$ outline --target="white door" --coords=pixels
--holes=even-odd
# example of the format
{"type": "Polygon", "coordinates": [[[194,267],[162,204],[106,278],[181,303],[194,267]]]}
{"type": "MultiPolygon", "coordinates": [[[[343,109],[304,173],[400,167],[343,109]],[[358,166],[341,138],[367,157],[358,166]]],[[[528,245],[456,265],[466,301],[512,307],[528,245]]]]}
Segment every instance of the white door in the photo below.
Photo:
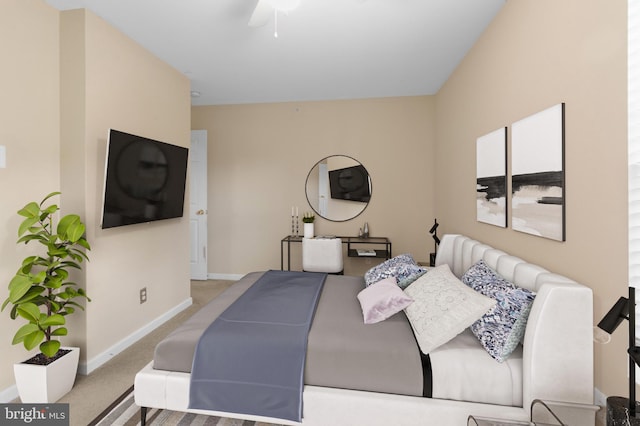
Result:
{"type": "Polygon", "coordinates": [[[328,217],[328,201],[330,197],[330,190],[327,164],[325,162],[319,164],[319,190],[318,188],[319,196],[319,214],[324,217],[328,217]]]}
{"type": "Polygon", "coordinates": [[[191,146],[189,158],[190,170],[190,232],[191,250],[190,248],[191,279],[198,280],[207,280],[207,130],[193,130],[191,133],[191,146]]]}

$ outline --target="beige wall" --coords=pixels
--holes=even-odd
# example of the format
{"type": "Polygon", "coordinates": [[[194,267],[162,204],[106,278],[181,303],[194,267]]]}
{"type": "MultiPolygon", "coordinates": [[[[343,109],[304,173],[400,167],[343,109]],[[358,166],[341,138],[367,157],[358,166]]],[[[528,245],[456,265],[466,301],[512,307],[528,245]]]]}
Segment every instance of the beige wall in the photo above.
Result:
{"type": "MultiPolygon", "coordinates": [[[[437,178],[436,211],[445,231],[464,233],[579,281],[594,289],[594,317],[597,322],[618,297],[626,294],[627,276],[627,190],[626,1],[520,0],[508,2],[437,95],[437,178]],[[475,142],[477,137],[560,102],[566,102],[566,242],[557,242],[476,222],[475,201],[475,142]]],[[[609,345],[596,345],[595,386],[606,395],[625,395],[626,367],[625,344],[626,322],[609,345]]]]}
{"type": "MultiPolygon", "coordinates": [[[[6,146],[7,158],[7,167],[0,170],[0,287],[0,304],[7,296],[6,287],[23,259],[30,254],[29,247],[15,245],[20,218],[15,212],[30,201],[39,200],[47,194],[58,189],[60,184],[59,59],[58,34],[59,24],[58,13],[40,0],[5,0],[0,7],[0,48],[2,65],[0,69],[0,145],[6,146]]],[[[10,345],[15,332],[22,324],[17,321],[10,321],[7,309],[0,314],[0,392],[14,383],[12,363],[25,357],[24,347],[10,345]]]]}
{"type": "MultiPolygon", "coordinates": [[[[360,100],[197,107],[192,108],[192,128],[208,130],[209,238],[209,273],[242,274],[253,270],[280,269],[279,241],[291,232],[291,206],[298,206],[300,213],[311,210],[305,197],[305,180],[310,169],[320,160],[328,155],[341,154],[353,157],[361,162],[371,174],[373,191],[370,204],[357,219],[344,222],[331,222],[317,217],[315,224],[315,234],[356,235],[365,222],[369,223],[371,236],[389,236],[392,241],[394,254],[410,252],[418,259],[426,261],[431,246],[427,231],[434,218],[434,171],[433,160],[435,127],[434,123],[435,105],[433,96],[360,100]]],[[[360,274],[374,263],[373,259],[346,259],[345,273],[360,274]]],[[[300,268],[299,246],[293,251],[294,267],[300,268]]]]}
{"type": "MultiPolygon", "coordinates": [[[[83,368],[92,368],[109,356],[107,351],[174,307],[189,299],[189,251],[188,218],[104,230],[100,230],[101,206],[107,135],[110,127],[184,146],[190,143],[190,103],[188,79],[89,12],[73,11],[60,13],[40,0],[8,0],[0,6],[0,47],[6,57],[0,70],[3,93],[0,99],[0,145],[7,145],[8,167],[0,170],[0,193],[4,196],[0,205],[0,247],[0,282],[4,288],[15,272],[21,259],[32,252],[14,245],[19,219],[15,212],[28,201],[37,200],[49,192],[62,189],[62,212],[79,212],[87,225],[87,237],[92,246],[91,261],[77,277],[92,298],[85,312],[70,319],[70,335],[63,343],[81,346],[83,368]],[[148,290],[148,303],[139,305],[139,289],[145,285],[148,290]],[[46,160],[36,167],[30,162],[37,157],[46,160]]],[[[10,320],[7,311],[0,314],[0,395],[13,384],[12,364],[26,358],[24,348],[10,345],[12,335],[20,324],[10,320]]]]}
{"type": "Polygon", "coordinates": [[[62,51],[83,66],[84,75],[77,76],[73,71],[63,72],[63,98],[66,110],[77,112],[84,120],[65,119],[63,130],[69,137],[63,141],[63,146],[75,150],[81,168],[86,169],[84,184],[78,184],[76,167],[63,168],[63,184],[82,189],[80,198],[87,226],[87,236],[92,245],[91,261],[86,268],[87,291],[93,300],[86,308],[86,342],[85,359],[89,362],[125,337],[133,333],[190,297],[188,217],[106,230],[100,228],[106,146],[108,129],[112,128],[187,147],[190,143],[190,103],[188,79],[91,13],[79,10],[62,13],[62,51]],[[139,292],[142,287],[147,287],[148,302],[139,305],[139,292]]]}

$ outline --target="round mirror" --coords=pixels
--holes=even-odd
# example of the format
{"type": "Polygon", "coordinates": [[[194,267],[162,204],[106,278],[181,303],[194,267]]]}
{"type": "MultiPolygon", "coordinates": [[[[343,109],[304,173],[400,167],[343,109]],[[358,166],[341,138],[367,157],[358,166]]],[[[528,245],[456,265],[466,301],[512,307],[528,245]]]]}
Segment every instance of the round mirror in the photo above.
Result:
{"type": "Polygon", "coordinates": [[[316,163],[309,173],[306,180],[306,194],[308,202],[317,215],[331,221],[346,221],[354,218],[361,214],[367,206],[371,197],[372,191],[371,179],[366,169],[359,161],[344,155],[334,155],[325,158],[316,163]]]}

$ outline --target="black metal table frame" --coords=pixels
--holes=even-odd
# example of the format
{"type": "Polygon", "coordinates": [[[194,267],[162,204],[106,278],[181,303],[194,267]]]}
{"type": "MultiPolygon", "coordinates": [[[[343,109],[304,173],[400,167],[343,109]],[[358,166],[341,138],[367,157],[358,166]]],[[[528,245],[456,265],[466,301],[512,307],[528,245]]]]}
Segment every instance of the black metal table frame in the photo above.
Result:
{"type": "MultiPolygon", "coordinates": [[[[347,254],[349,257],[374,258],[381,258],[388,259],[392,257],[392,242],[386,237],[372,237],[366,238],[343,236],[338,236],[334,237],[342,239],[342,244],[347,244],[347,254]],[[376,256],[359,256],[356,254],[356,249],[352,249],[352,245],[358,245],[360,244],[383,245],[385,246],[384,250],[376,250],[376,256]]],[[[301,243],[303,238],[302,236],[289,235],[281,239],[281,270],[284,270],[284,248],[286,243],[287,249],[287,270],[290,270],[291,262],[291,243],[301,243]]]]}

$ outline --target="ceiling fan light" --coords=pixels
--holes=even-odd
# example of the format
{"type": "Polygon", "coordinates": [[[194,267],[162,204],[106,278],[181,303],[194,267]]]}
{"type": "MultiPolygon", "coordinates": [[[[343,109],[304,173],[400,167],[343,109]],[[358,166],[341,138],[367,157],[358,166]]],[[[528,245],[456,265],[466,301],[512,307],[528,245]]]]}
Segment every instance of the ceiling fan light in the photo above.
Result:
{"type": "Polygon", "coordinates": [[[300,0],[263,0],[272,6],[275,10],[287,13],[296,9],[300,5],[300,0]]]}
{"type": "Polygon", "coordinates": [[[248,23],[249,27],[259,27],[265,25],[274,14],[277,16],[277,12],[281,12],[287,14],[297,8],[300,4],[300,0],[258,0],[256,6],[248,23]]]}

